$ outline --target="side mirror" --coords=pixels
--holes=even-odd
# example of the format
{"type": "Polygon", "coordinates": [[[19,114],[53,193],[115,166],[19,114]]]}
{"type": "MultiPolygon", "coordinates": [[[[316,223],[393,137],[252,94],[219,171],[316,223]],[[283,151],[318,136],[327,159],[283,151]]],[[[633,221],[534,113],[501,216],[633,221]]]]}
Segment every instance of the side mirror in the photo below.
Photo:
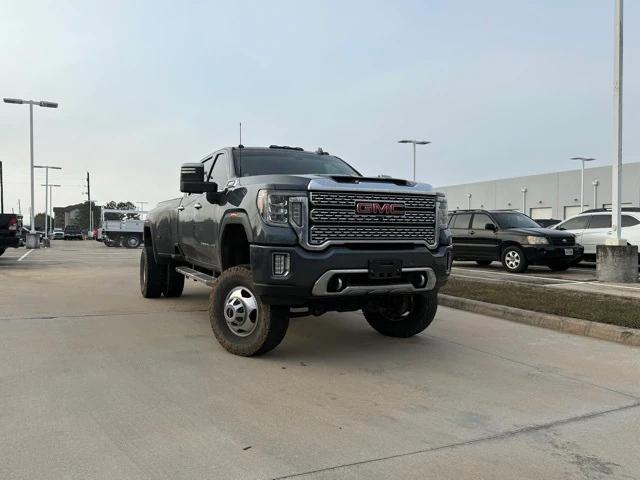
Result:
{"type": "Polygon", "coordinates": [[[182,165],[180,176],[180,191],[184,193],[201,193],[210,192],[214,193],[217,192],[217,184],[213,182],[204,182],[204,166],[200,163],[187,163],[182,165]]]}
{"type": "Polygon", "coordinates": [[[487,223],[485,226],[485,230],[495,231],[497,230],[496,225],[495,225],[492,223],[487,223]]]}

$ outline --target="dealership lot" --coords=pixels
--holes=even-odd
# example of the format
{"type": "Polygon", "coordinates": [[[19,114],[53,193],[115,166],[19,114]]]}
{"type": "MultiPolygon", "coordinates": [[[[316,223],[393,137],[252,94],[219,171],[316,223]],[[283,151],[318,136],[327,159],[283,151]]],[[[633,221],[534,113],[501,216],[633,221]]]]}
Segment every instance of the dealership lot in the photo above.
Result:
{"type": "Polygon", "coordinates": [[[543,286],[554,289],[581,291],[627,297],[640,298],[640,284],[623,284],[603,283],[596,280],[595,264],[589,263],[583,263],[564,272],[553,272],[544,266],[530,266],[526,273],[517,274],[506,272],[498,261],[488,266],[480,266],[473,262],[460,262],[456,261],[453,265],[452,272],[454,276],[465,279],[500,282],[514,282],[524,284],[543,286]]]}
{"type": "MultiPolygon", "coordinates": [[[[0,261],[0,478],[168,478],[311,478],[315,479],[376,478],[640,478],[640,349],[556,332],[441,307],[433,325],[421,335],[405,340],[384,338],[372,330],[358,313],[334,314],[293,320],[283,344],[267,356],[251,359],[228,355],[213,338],[206,313],[208,289],[189,282],[181,299],[144,300],[138,293],[138,263],[140,250],[110,249],[96,242],[57,242],[49,249],[8,251],[0,261]]],[[[482,269],[460,264],[454,270],[455,275],[502,275],[497,268],[482,269]]],[[[585,282],[591,271],[571,269],[559,278],[585,282]]],[[[533,270],[527,276],[551,276],[549,271],[533,270]]]]}

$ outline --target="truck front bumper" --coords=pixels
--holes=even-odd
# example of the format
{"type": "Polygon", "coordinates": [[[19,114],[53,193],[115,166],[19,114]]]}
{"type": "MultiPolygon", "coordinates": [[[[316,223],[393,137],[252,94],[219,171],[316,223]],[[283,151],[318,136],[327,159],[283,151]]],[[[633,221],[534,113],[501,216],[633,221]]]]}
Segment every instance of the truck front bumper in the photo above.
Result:
{"type": "Polygon", "coordinates": [[[305,250],[300,247],[252,245],[250,250],[252,270],[256,292],[266,303],[285,305],[303,305],[315,300],[349,298],[407,292],[417,292],[438,289],[445,284],[448,278],[452,259],[450,246],[444,245],[435,250],[430,250],[425,247],[416,247],[412,249],[373,249],[361,250],[341,247],[329,248],[325,251],[315,252],[305,250]],[[402,270],[402,278],[394,280],[368,280],[368,273],[371,260],[383,262],[400,262],[402,270]],[[274,257],[278,254],[287,254],[289,261],[288,275],[281,277],[274,275],[274,257]],[[345,285],[336,291],[327,291],[334,275],[345,278],[345,285]],[[409,277],[414,280],[424,273],[424,283],[413,286],[407,281],[409,277]],[[351,280],[358,285],[347,285],[351,280]]]}

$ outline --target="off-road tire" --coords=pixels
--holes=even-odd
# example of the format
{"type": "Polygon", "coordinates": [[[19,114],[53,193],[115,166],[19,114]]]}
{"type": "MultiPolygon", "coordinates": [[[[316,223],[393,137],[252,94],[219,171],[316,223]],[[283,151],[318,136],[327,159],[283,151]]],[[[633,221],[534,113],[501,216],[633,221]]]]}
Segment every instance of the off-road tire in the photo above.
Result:
{"type": "Polygon", "coordinates": [[[285,336],[289,323],[288,309],[284,307],[275,307],[264,303],[255,295],[254,286],[251,270],[246,266],[236,266],[223,271],[216,281],[211,292],[209,307],[209,316],[213,333],[220,344],[230,353],[241,356],[254,356],[263,354],[275,348],[285,336]],[[242,337],[235,334],[227,323],[224,313],[228,294],[236,287],[244,287],[253,294],[258,306],[258,310],[255,328],[248,336],[242,337]]]}
{"type": "Polygon", "coordinates": [[[476,263],[480,266],[488,266],[493,262],[490,260],[476,260],[476,263]]]}
{"type": "MultiPolygon", "coordinates": [[[[405,297],[411,302],[411,306],[402,318],[397,318],[378,309],[368,307],[363,309],[364,316],[368,323],[377,331],[383,335],[392,337],[407,338],[415,335],[425,330],[432,322],[436,314],[438,303],[436,290],[423,294],[416,294],[405,297]]],[[[400,297],[387,297],[387,301],[400,301],[400,297]]]]}
{"type": "Polygon", "coordinates": [[[185,276],[175,271],[175,262],[171,262],[165,266],[160,266],[160,268],[166,268],[163,286],[162,293],[165,297],[180,297],[183,291],[185,282],[185,276]]]}
{"type": "Polygon", "coordinates": [[[141,253],[140,268],[140,286],[143,297],[148,298],[157,298],[161,296],[166,277],[165,269],[156,263],[153,252],[151,248],[144,248],[141,253]]]}
{"type": "Polygon", "coordinates": [[[528,261],[523,250],[518,246],[512,245],[507,247],[502,251],[501,260],[503,266],[506,271],[512,273],[521,273],[526,271],[528,267],[528,261]],[[517,264],[513,259],[518,258],[517,264]]]}

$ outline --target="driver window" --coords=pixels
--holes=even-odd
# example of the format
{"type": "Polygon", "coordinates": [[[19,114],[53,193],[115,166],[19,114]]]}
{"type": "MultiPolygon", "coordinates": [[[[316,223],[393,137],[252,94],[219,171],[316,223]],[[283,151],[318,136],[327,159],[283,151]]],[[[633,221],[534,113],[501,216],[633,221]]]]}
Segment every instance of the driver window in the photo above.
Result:
{"type": "Polygon", "coordinates": [[[228,179],[227,165],[226,156],[223,154],[219,154],[216,158],[210,173],[206,181],[215,182],[217,185],[219,191],[225,189],[228,179]]]}

